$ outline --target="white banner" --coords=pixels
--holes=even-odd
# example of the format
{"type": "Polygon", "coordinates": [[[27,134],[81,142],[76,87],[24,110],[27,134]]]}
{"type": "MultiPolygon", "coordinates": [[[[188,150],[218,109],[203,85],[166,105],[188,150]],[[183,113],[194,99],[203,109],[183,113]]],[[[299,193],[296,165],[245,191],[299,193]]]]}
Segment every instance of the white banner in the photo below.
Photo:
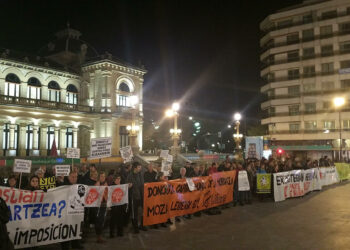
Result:
{"type": "Polygon", "coordinates": [[[294,170],[285,172],[275,173],[273,174],[274,182],[274,197],[275,201],[282,201],[288,198],[295,197],[303,196],[309,192],[316,190],[321,190],[323,186],[333,184],[339,182],[338,174],[335,167],[330,167],[326,168],[316,168],[305,170],[294,170]]]}
{"type": "Polygon", "coordinates": [[[31,160],[15,159],[13,168],[13,172],[18,173],[31,173],[31,168],[32,162],[31,160]]]}
{"type": "Polygon", "coordinates": [[[133,154],[131,146],[128,146],[120,148],[121,157],[123,158],[124,162],[124,163],[131,162],[133,157],[133,154]]]}
{"type": "Polygon", "coordinates": [[[70,165],[56,165],[54,166],[55,170],[56,176],[68,176],[70,172],[70,165]]]}
{"type": "Polygon", "coordinates": [[[109,186],[108,189],[108,196],[107,207],[117,206],[120,205],[127,204],[128,202],[128,184],[124,184],[122,185],[117,185],[109,186]]]}
{"type": "Polygon", "coordinates": [[[106,137],[104,138],[97,138],[91,139],[91,142],[90,157],[88,158],[95,159],[110,157],[111,156],[112,142],[112,138],[110,137],[106,137]]]}
{"type": "Polygon", "coordinates": [[[68,158],[79,159],[80,157],[80,148],[67,148],[67,154],[66,158],[68,158]]]}
{"type": "Polygon", "coordinates": [[[39,191],[34,192],[4,187],[0,187],[0,195],[6,202],[11,212],[10,220],[7,227],[11,241],[14,243],[16,249],[50,244],[65,241],[80,239],[81,227],[81,223],[83,220],[83,214],[77,215],[70,215],[66,212],[68,208],[67,204],[70,188],[69,186],[63,186],[58,188],[48,190],[47,192],[39,191]]]}
{"type": "Polygon", "coordinates": [[[247,172],[244,170],[238,172],[238,190],[241,191],[249,191],[250,189],[249,181],[248,179],[247,172]]]}

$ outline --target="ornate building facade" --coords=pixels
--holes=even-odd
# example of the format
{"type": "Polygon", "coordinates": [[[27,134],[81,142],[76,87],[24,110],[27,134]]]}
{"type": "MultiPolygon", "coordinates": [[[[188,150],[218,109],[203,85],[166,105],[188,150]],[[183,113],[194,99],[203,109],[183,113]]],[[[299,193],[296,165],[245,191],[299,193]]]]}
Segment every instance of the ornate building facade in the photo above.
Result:
{"type": "Polygon", "coordinates": [[[39,51],[40,56],[25,55],[6,49],[0,49],[0,156],[49,156],[54,141],[59,156],[65,156],[66,148],[73,147],[81,148],[81,157],[89,156],[90,138],[112,137],[113,141],[112,150],[112,155],[119,155],[119,148],[128,145],[130,141],[128,128],[133,124],[137,131],[135,142],[137,146],[142,147],[142,123],[143,119],[142,100],[143,77],[146,72],[143,68],[133,66],[113,58],[110,54],[100,55],[87,43],[80,39],[81,33],[69,27],[64,30],[56,33],[56,39],[39,51]]]}

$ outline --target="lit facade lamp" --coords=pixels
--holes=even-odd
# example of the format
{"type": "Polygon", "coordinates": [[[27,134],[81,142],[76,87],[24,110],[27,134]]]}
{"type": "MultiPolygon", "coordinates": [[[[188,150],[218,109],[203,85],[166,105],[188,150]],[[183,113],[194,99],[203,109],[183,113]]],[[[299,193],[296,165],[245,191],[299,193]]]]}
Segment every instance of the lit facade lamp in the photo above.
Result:
{"type": "Polygon", "coordinates": [[[175,102],[174,102],[171,109],[166,110],[165,115],[169,118],[173,117],[174,119],[174,128],[170,129],[170,133],[171,133],[173,141],[172,154],[175,155],[178,153],[179,148],[178,143],[182,130],[178,128],[178,118],[179,114],[178,111],[180,110],[180,106],[179,103],[175,102]]]}
{"type": "Polygon", "coordinates": [[[335,97],[333,100],[333,104],[335,109],[338,110],[339,126],[339,158],[341,162],[343,161],[342,146],[343,145],[342,140],[342,132],[341,115],[342,107],[344,106],[346,101],[344,97],[335,97]]]}
{"type": "Polygon", "coordinates": [[[133,149],[134,153],[136,150],[136,152],[138,151],[138,147],[137,140],[138,133],[140,129],[139,125],[137,125],[137,114],[138,110],[137,109],[137,105],[139,101],[138,97],[135,94],[134,96],[130,96],[130,102],[132,114],[132,124],[127,126],[126,129],[129,131],[130,145],[133,149]]]}
{"type": "Polygon", "coordinates": [[[236,144],[236,149],[238,152],[241,148],[240,144],[243,137],[243,134],[240,134],[239,129],[240,123],[240,119],[241,121],[242,117],[240,113],[235,113],[234,116],[236,132],[233,136],[234,138],[234,140],[236,144]]]}

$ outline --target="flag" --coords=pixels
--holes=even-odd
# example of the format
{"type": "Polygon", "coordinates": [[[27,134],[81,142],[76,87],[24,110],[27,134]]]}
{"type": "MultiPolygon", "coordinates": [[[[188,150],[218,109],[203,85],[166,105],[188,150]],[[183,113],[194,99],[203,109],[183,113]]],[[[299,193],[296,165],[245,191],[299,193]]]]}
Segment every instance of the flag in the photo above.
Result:
{"type": "Polygon", "coordinates": [[[50,153],[50,157],[51,156],[57,157],[58,156],[57,151],[56,142],[55,144],[55,140],[54,138],[52,145],[50,153]]]}

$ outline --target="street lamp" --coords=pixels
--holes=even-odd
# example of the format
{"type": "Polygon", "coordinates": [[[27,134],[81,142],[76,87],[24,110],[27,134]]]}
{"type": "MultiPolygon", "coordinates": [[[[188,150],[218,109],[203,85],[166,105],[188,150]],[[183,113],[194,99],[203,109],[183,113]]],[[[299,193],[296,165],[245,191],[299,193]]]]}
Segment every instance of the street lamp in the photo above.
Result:
{"type": "Polygon", "coordinates": [[[170,117],[174,117],[174,128],[170,129],[170,133],[172,134],[173,143],[172,152],[173,155],[176,155],[178,152],[179,146],[178,148],[178,143],[182,130],[180,129],[178,129],[177,119],[179,115],[178,112],[180,109],[180,104],[176,102],[174,102],[171,109],[166,110],[165,115],[170,118],[170,117]]]}
{"type": "Polygon", "coordinates": [[[345,98],[343,97],[335,97],[333,100],[333,102],[335,109],[338,109],[339,125],[339,141],[340,149],[339,151],[340,155],[339,159],[342,163],[343,159],[342,150],[342,133],[341,116],[341,108],[344,106],[345,102],[345,98]]]}
{"type": "MultiPolygon", "coordinates": [[[[243,135],[239,133],[239,131],[240,121],[242,117],[240,113],[235,113],[234,116],[235,123],[236,127],[235,126],[236,130],[236,133],[233,135],[235,143],[236,143],[236,150],[237,152],[240,152],[241,147],[240,146],[241,141],[243,137],[243,135]]],[[[240,153],[238,153],[239,158],[241,158],[241,157],[240,153]]]]}
{"type": "Polygon", "coordinates": [[[136,123],[137,105],[139,101],[138,97],[135,94],[134,96],[130,96],[130,102],[132,114],[132,124],[127,126],[126,129],[129,131],[130,145],[132,148],[134,152],[138,150],[137,139],[137,135],[140,129],[140,128],[136,123]]]}

